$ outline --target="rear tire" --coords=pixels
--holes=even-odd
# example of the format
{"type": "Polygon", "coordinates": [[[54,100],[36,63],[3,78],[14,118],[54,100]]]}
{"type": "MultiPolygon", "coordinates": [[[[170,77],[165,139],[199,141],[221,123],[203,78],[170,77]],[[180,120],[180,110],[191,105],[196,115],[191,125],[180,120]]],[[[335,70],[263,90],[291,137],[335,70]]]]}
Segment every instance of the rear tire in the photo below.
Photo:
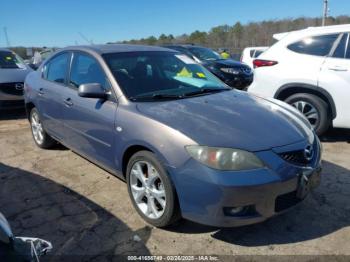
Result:
{"type": "Polygon", "coordinates": [[[284,101],[293,106],[299,110],[307,118],[317,134],[317,135],[321,135],[328,130],[331,124],[331,119],[329,110],[328,105],[324,100],[319,97],[315,95],[304,93],[300,93],[290,96],[284,101]]]}
{"type": "Polygon", "coordinates": [[[175,189],[164,167],[152,152],[146,151],[139,151],[130,158],[127,168],[126,178],[129,195],[134,207],[140,216],[148,223],[156,227],[165,227],[174,223],[181,218],[180,211],[176,195],[175,189]]]}
{"type": "Polygon", "coordinates": [[[36,108],[32,108],[30,114],[30,119],[29,117],[31,128],[32,134],[35,144],[39,147],[44,149],[48,149],[53,147],[56,143],[56,141],[47,134],[42,124],[39,112],[36,108]]]}

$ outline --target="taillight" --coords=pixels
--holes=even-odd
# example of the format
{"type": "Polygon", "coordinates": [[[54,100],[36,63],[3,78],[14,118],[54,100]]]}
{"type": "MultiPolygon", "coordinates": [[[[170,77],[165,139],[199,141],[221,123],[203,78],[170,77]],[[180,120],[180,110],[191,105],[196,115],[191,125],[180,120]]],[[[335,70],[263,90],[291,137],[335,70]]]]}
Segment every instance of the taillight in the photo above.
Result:
{"type": "Polygon", "coordinates": [[[254,68],[269,66],[272,66],[278,64],[278,62],[277,61],[265,60],[259,59],[255,59],[253,62],[254,68]]]}

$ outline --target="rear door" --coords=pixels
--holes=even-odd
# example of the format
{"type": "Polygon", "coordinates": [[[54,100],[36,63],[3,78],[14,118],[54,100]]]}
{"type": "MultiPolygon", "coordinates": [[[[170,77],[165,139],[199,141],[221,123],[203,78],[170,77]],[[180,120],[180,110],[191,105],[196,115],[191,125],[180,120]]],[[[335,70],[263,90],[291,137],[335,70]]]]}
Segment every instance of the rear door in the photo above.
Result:
{"type": "Polygon", "coordinates": [[[305,83],[313,85],[317,85],[317,80],[322,66],[325,61],[326,57],[331,53],[332,48],[339,37],[339,34],[335,33],[335,34],[308,36],[298,41],[288,45],[287,49],[295,53],[289,57],[288,55],[289,60],[285,62],[287,67],[290,68],[290,65],[293,65],[293,70],[289,70],[283,77],[291,79],[295,82],[305,83]]]}
{"type": "Polygon", "coordinates": [[[79,85],[89,83],[100,83],[107,92],[111,92],[111,86],[108,79],[105,74],[98,61],[89,54],[82,52],[74,52],[71,67],[69,78],[69,87],[63,98],[64,104],[63,110],[64,118],[65,134],[67,137],[67,144],[74,149],[89,158],[95,160],[107,168],[114,169],[114,141],[115,131],[114,124],[117,107],[116,99],[112,93],[108,99],[83,98],[78,95],[78,89],[79,85]]]}
{"type": "Polygon", "coordinates": [[[38,83],[38,102],[37,106],[41,115],[42,120],[45,128],[49,133],[62,140],[64,138],[63,121],[62,123],[63,111],[63,102],[62,98],[64,93],[67,89],[67,76],[68,68],[71,56],[71,53],[67,52],[62,52],[64,53],[60,53],[51,59],[44,65],[42,73],[42,79],[38,83]]]}
{"type": "Polygon", "coordinates": [[[319,86],[327,90],[331,95],[335,103],[337,112],[337,116],[333,123],[334,126],[337,127],[350,128],[350,82],[350,52],[349,35],[350,34],[346,33],[341,35],[333,49],[329,57],[327,57],[321,69],[319,77],[319,86]]]}

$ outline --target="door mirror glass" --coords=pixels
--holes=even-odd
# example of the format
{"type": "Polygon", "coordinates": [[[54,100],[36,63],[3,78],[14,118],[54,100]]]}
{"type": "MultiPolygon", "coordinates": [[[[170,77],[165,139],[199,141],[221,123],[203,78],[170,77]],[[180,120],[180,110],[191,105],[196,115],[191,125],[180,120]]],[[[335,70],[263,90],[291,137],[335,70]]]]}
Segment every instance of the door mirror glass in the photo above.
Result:
{"type": "Polygon", "coordinates": [[[103,98],[103,99],[107,97],[107,95],[106,91],[102,88],[101,84],[97,83],[89,83],[87,84],[82,84],[80,85],[78,90],[78,94],[80,97],[91,98],[103,98]]]}

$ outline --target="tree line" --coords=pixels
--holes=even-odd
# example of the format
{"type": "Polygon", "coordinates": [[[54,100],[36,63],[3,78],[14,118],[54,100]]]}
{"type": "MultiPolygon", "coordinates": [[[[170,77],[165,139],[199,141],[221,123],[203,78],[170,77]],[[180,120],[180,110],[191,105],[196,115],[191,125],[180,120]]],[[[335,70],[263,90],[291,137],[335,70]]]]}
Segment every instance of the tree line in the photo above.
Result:
{"type": "MultiPolygon", "coordinates": [[[[314,26],[321,26],[322,19],[318,17],[315,18],[302,17],[294,19],[268,20],[258,22],[250,22],[244,25],[237,21],[234,25],[222,25],[211,28],[208,32],[204,31],[195,31],[189,34],[183,34],[178,36],[168,35],[163,33],[159,37],[151,36],[150,37],[119,42],[117,43],[136,44],[158,45],[171,44],[179,44],[190,43],[209,47],[214,49],[225,48],[232,54],[240,54],[245,47],[252,46],[269,46],[274,43],[273,34],[278,33],[292,31],[314,26]]],[[[326,21],[326,25],[350,24],[350,16],[342,15],[343,16],[332,17],[328,17],[326,21]]]]}
{"type": "MultiPolygon", "coordinates": [[[[215,49],[225,48],[232,54],[240,54],[245,47],[254,46],[269,46],[274,43],[273,34],[283,32],[301,29],[312,26],[320,26],[322,22],[321,18],[315,18],[301,17],[294,19],[289,18],[278,20],[267,20],[259,22],[251,22],[244,24],[237,22],[233,25],[222,25],[211,28],[209,31],[201,31],[197,30],[189,34],[184,34],[177,36],[170,34],[162,34],[158,37],[152,36],[146,38],[127,40],[129,41],[109,42],[110,43],[144,44],[149,45],[180,44],[191,43],[208,47],[215,49]]],[[[326,25],[350,24],[350,16],[342,15],[343,16],[329,17],[326,22],[326,25]]],[[[12,47],[11,49],[24,58],[28,58],[26,54],[26,47],[12,47]]],[[[39,51],[46,48],[34,47],[33,50],[38,50],[39,51]]]]}

